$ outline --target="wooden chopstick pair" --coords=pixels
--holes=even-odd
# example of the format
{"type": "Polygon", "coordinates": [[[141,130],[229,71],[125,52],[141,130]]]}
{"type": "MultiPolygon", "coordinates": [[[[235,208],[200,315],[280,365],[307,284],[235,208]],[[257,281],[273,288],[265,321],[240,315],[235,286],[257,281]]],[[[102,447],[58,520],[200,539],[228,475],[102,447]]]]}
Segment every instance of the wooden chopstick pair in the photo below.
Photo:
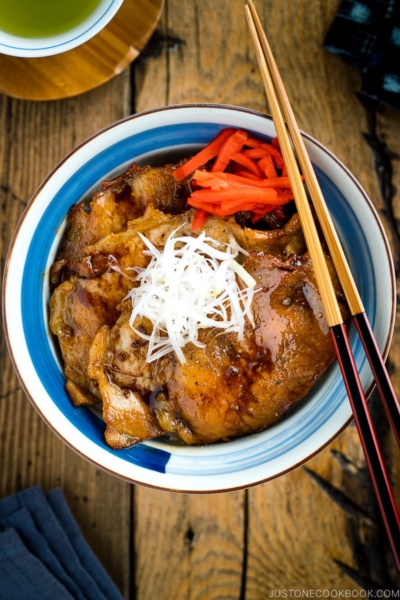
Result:
{"type": "Polygon", "coordinates": [[[333,287],[311,210],[294,153],[294,148],[321,227],[345,294],[352,315],[375,379],[376,384],[398,443],[400,446],[400,407],[352,275],[339,240],[298,127],[267,39],[252,0],[248,0],[245,9],[247,20],[253,40],[268,102],[288,174],[309,253],[314,269],[318,287],[324,307],[336,354],[350,402],[381,513],[398,568],[400,570],[400,519],[375,432],[348,339],[346,330],[333,287]]]}

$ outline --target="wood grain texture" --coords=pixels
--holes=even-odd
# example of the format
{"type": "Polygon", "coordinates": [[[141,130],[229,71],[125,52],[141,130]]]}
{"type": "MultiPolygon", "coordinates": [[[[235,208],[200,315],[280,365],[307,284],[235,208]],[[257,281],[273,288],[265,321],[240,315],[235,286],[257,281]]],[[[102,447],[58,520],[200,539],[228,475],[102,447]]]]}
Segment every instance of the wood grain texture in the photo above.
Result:
{"type": "Polygon", "coordinates": [[[164,0],[125,0],[115,16],[106,27],[86,43],[67,52],[40,58],[22,58],[0,54],[0,90],[13,97],[32,100],[51,100],[75,96],[93,89],[106,82],[123,71],[139,54],[155,29],[163,8],[164,0]]]}
{"type": "MultiPolygon", "coordinates": [[[[0,429],[0,497],[39,483],[47,490],[60,485],[87,539],[119,587],[128,595],[130,573],[129,568],[131,505],[131,486],[98,470],[66,447],[49,429],[37,414],[21,390],[8,357],[3,336],[1,338],[0,429]]],[[[27,201],[41,181],[60,159],[77,144],[100,128],[126,115],[130,106],[130,92],[129,73],[126,72],[102,88],[79,98],[46,104],[18,101],[0,96],[1,135],[0,140],[0,183],[2,243],[1,251],[2,263],[14,229],[27,201]]]]}
{"type": "Polygon", "coordinates": [[[138,488],[135,495],[135,577],[137,597],[144,600],[178,598],[194,600],[233,600],[238,598],[243,571],[244,517],[244,492],[198,496],[180,495],[138,488]]]}
{"type": "Polygon", "coordinates": [[[242,0],[224,1],[216,3],[210,0],[182,3],[177,0],[167,0],[163,20],[159,29],[161,53],[154,47],[152,56],[139,60],[135,67],[135,74],[137,83],[136,110],[167,104],[194,102],[222,103],[246,106],[265,111],[266,105],[262,85],[255,62],[250,59],[252,43],[247,31],[242,0]],[[162,48],[162,39],[167,43],[167,50],[162,48]],[[168,41],[175,41],[172,46],[168,51],[168,41]]]}

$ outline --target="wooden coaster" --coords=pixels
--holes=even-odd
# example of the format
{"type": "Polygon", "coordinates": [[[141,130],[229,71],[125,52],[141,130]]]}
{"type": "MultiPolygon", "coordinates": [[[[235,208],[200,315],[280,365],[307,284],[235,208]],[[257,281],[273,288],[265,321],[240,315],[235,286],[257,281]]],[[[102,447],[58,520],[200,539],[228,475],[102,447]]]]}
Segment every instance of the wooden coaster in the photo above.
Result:
{"type": "Polygon", "coordinates": [[[52,100],[75,96],[90,90],[106,82],[123,71],[139,54],[151,36],[161,15],[165,0],[125,0],[117,14],[101,32],[84,44],[67,52],[53,56],[38,58],[23,58],[0,54],[0,91],[12,97],[30,100],[52,100]]]}

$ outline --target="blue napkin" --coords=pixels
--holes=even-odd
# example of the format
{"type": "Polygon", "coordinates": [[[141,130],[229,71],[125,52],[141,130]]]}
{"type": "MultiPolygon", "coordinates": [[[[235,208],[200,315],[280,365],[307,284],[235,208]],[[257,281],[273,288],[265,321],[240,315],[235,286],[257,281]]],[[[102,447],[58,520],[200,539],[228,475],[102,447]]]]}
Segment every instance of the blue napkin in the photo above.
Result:
{"type": "Polygon", "coordinates": [[[343,0],[336,15],[335,19],[325,39],[324,48],[341,57],[363,73],[362,95],[377,102],[379,101],[400,110],[400,3],[396,0],[343,0]]]}
{"type": "Polygon", "coordinates": [[[45,495],[40,486],[36,486],[0,500],[0,600],[37,600],[108,600],[122,600],[122,596],[100,563],[83,536],[72,514],[60,489],[56,489],[45,495]]]}

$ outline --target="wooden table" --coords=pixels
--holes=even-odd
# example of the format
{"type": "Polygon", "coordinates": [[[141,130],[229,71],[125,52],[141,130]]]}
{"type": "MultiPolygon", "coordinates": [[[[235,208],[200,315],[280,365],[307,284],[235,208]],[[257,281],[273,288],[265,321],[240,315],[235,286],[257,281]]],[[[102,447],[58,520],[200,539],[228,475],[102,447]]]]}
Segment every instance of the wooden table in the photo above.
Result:
{"type": "MultiPolygon", "coordinates": [[[[45,425],[25,397],[13,371],[3,338],[1,342],[0,437],[0,497],[41,482],[45,490],[61,486],[88,540],[127,599],[160,600],[263,599],[286,592],[286,597],[313,589],[337,597],[339,591],[398,587],[399,583],[385,539],[356,430],[351,424],[332,445],[302,467],[278,479],[245,491],[203,496],[177,495],[130,485],[98,470],[68,449],[45,425]]],[[[241,0],[167,0],[160,26],[140,58],[127,70],[99,89],[73,99],[43,103],[26,102],[0,96],[0,164],[1,258],[3,264],[13,230],[32,193],[51,168],[74,146],[104,126],[134,112],[168,104],[191,102],[214,102],[234,104],[268,111],[241,0]]],[[[384,223],[398,265],[400,202],[396,188],[400,190],[400,114],[390,109],[362,106],[355,93],[362,87],[360,74],[322,49],[323,40],[338,8],[339,0],[257,1],[301,128],[320,140],[346,164],[368,192],[384,223]]],[[[376,397],[370,401],[398,500],[400,491],[400,457],[376,397]]],[[[400,391],[400,333],[398,321],[389,361],[395,387],[400,391]]]]}

